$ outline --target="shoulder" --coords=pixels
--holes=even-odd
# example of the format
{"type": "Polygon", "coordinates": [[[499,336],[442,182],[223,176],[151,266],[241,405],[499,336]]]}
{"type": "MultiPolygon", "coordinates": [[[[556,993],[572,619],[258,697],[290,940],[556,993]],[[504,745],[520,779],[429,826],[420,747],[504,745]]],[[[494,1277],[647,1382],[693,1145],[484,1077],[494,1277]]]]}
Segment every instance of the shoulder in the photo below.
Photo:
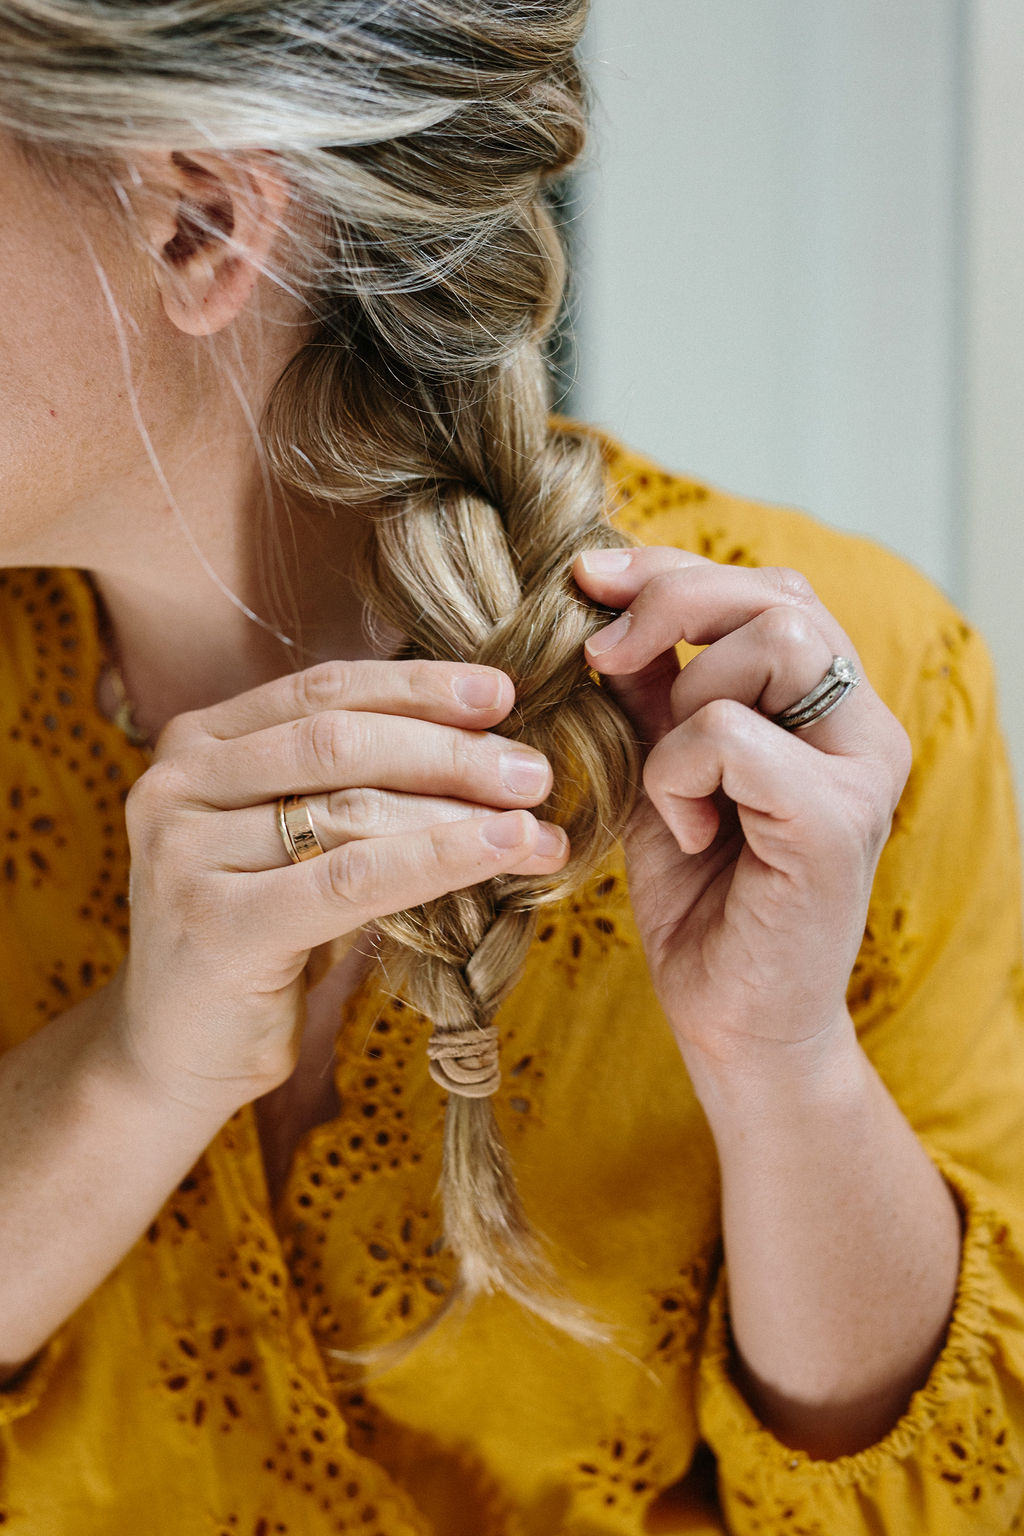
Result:
{"type": "Polygon", "coordinates": [[[872,682],[890,708],[916,734],[928,727],[922,717],[921,680],[953,678],[986,691],[992,686],[986,647],[949,599],[912,565],[874,541],[838,531],[804,512],[732,494],[689,475],[671,472],[641,454],[590,427],[581,428],[598,439],[606,469],[613,523],[645,544],[682,547],[721,563],[743,566],[783,566],[801,571],[850,637],[872,682]]]}

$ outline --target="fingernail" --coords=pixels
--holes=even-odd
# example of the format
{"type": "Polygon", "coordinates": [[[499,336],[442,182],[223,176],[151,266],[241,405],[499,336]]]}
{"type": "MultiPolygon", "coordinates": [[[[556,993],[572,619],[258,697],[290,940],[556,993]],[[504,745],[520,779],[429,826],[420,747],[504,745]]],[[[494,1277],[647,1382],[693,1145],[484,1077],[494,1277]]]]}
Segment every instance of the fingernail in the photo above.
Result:
{"type": "Polygon", "coordinates": [[[586,650],[590,655],[599,656],[611,650],[625,638],[632,621],[632,615],[626,611],[610,624],[597,632],[586,641],[586,650]]]}
{"type": "Polygon", "coordinates": [[[586,571],[598,574],[617,572],[627,568],[632,558],[632,551],[620,549],[590,550],[581,555],[581,564],[586,571]]]}
{"type": "Polygon", "coordinates": [[[455,694],[466,707],[483,710],[496,708],[501,701],[504,685],[503,680],[497,673],[478,673],[461,676],[455,679],[453,685],[455,694]]]}
{"type": "Polygon", "coordinates": [[[515,847],[525,841],[524,825],[518,812],[509,815],[492,818],[481,826],[482,837],[493,847],[504,850],[515,847]]]}
{"type": "Polygon", "coordinates": [[[567,836],[563,829],[554,824],[541,822],[539,826],[536,848],[536,854],[546,856],[560,856],[566,849],[568,842],[567,836]]]}
{"type": "Polygon", "coordinates": [[[547,786],[549,771],[546,761],[537,754],[520,751],[502,753],[500,761],[500,777],[505,788],[518,795],[534,795],[539,793],[547,786]]]}

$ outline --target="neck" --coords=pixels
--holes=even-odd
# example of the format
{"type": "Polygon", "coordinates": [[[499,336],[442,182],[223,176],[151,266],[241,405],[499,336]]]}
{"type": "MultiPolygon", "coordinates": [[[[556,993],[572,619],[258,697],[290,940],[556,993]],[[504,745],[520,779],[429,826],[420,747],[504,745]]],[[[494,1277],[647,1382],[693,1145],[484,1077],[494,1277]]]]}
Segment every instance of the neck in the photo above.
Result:
{"type": "MultiPolygon", "coordinates": [[[[90,571],[108,623],[108,649],[121,677],[135,727],[151,744],[174,715],[208,707],[281,676],[329,659],[354,660],[376,654],[363,632],[364,608],[352,576],[353,551],[366,526],[351,517],[318,510],[300,513],[293,509],[290,558],[278,560],[280,591],[294,596],[291,603],[273,601],[254,577],[252,562],[229,558],[224,550],[210,562],[224,584],[264,622],[257,623],[230,600],[187,549],[175,580],[165,568],[131,568],[112,563],[90,571]]],[[[112,719],[119,703],[109,674],[103,679],[97,704],[112,719]]]]}

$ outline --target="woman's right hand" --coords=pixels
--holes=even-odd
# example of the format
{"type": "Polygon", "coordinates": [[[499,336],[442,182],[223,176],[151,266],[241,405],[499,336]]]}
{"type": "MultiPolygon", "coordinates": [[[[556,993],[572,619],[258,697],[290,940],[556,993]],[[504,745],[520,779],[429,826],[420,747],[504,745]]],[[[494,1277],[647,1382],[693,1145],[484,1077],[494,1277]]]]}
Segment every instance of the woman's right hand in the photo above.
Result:
{"type": "Polygon", "coordinates": [[[224,1117],[287,1079],[297,1061],[305,1015],[304,967],[312,949],[381,917],[505,873],[546,874],[562,868],[569,854],[562,829],[538,821],[525,807],[541,804],[551,790],[551,769],[542,754],[488,732],[515,703],[512,680],[495,669],[438,662],[329,662],[279,678],[214,706],[174,717],[159,735],[152,766],[133,785],[125,805],[131,856],[131,946],[118,981],[117,1042],[130,1064],[160,1096],[224,1117]],[[289,792],[305,796],[325,855],[291,864],[277,824],[277,800],[289,792]],[[477,699],[459,697],[468,683],[477,685],[477,699]]]}

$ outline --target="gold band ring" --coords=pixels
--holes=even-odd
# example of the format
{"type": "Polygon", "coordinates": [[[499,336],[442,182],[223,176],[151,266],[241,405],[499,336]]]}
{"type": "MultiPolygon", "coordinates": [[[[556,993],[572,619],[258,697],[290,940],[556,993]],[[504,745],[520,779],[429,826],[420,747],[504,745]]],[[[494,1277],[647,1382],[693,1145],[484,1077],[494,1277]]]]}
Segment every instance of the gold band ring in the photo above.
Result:
{"type": "Polygon", "coordinates": [[[315,831],[305,799],[300,796],[292,794],[280,797],[277,803],[277,819],[283,842],[292,862],[298,862],[315,857],[325,852],[315,831]]]}

